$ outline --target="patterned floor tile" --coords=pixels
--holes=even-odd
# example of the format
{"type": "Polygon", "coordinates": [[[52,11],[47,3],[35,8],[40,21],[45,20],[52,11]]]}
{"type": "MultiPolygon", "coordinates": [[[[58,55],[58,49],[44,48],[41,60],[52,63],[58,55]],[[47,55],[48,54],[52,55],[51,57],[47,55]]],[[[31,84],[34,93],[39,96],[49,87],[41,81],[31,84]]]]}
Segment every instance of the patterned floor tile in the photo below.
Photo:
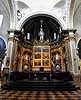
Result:
{"type": "Polygon", "coordinates": [[[1,90],[0,93],[0,100],[81,100],[81,90],[75,91],[15,91],[1,90]]]}

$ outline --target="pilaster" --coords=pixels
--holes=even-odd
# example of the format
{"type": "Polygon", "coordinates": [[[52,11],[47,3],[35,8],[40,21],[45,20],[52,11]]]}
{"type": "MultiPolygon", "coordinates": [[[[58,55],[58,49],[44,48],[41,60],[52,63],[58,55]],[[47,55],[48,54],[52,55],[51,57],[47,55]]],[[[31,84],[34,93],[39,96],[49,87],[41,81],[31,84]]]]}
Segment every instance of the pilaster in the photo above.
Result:
{"type": "Polygon", "coordinates": [[[72,70],[71,70],[73,74],[79,74],[79,68],[78,70],[79,66],[79,63],[76,49],[76,37],[75,36],[76,30],[69,30],[69,39],[70,43],[69,41],[70,49],[71,56],[72,66],[72,70]]]}
{"type": "Polygon", "coordinates": [[[14,31],[16,30],[9,30],[8,33],[8,46],[7,53],[6,62],[6,66],[9,67],[10,71],[12,71],[12,64],[11,66],[12,62],[12,57],[14,44],[14,31]]]}
{"type": "Polygon", "coordinates": [[[65,55],[66,61],[67,71],[72,71],[72,67],[71,69],[72,65],[71,61],[72,63],[71,58],[70,50],[69,47],[70,49],[69,40],[68,38],[66,39],[65,40],[65,55]]]}

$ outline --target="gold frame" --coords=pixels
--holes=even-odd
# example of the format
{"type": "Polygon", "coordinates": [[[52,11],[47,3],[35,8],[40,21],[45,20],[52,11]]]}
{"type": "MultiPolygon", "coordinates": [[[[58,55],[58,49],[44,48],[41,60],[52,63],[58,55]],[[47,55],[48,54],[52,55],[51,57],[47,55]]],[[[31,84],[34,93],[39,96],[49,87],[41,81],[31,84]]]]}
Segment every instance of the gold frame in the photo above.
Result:
{"type": "Polygon", "coordinates": [[[51,71],[50,60],[50,46],[46,45],[47,46],[33,46],[33,64],[32,68],[33,66],[32,71],[34,68],[34,72],[36,68],[36,72],[37,70],[40,71],[41,67],[44,68],[45,72],[47,68],[47,72],[49,68],[49,71],[51,71]],[[35,57],[35,55],[40,55],[40,57],[38,58],[35,57]],[[40,49],[40,53],[38,49],[38,51],[34,48],[39,48],[40,49]],[[38,65],[36,65],[36,61],[38,64],[38,65]],[[47,63],[48,64],[45,63],[46,61],[47,63]],[[46,49],[46,50],[45,51],[45,49],[46,49]],[[40,63],[41,64],[39,64],[39,63],[40,63]]]}

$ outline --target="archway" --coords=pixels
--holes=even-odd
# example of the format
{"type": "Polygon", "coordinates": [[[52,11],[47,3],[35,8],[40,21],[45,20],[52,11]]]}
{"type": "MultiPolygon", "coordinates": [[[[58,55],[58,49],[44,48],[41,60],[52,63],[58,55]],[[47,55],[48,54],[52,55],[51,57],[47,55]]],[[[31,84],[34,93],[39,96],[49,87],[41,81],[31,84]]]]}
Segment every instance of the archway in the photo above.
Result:
{"type": "MultiPolygon", "coordinates": [[[[31,16],[27,19],[23,23],[21,27],[19,32],[15,32],[15,36],[19,39],[20,43],[19,43],[17,48],[21,48],[19,49],[21,50],[17,49],[16,53],[18,63],[17,66],[20,66],[20,70],[22,71],[24,67],[25,64],[26,66],[26,64],[30,66],[32,66],[31,70],[36,71],[49,71],[54,70],[56,69],[52,67],[54,67],[58,64],[57,63],[61,66],[63,66],[65,67],[61,69],[64,71],[66,71],[67,70],[65,66],[66,66],[65,48],[62,43],[64,39],[64,35],[63,28],[60,22],[54,17],[50,15],[46,14],[38,14],[31,16]],[[26,57],[30,58],[26,62],[30,63],[30,65],[24,62],[23,52],[27,52],[26,57]],[[60,52],[60,57],[58,57],[59,58],[61,59],[57,59],[57,53],[58,52],[60,52]],[[45,62],[45,60],[47,57],[48,59],[45,62]],[[21,55],[21,56],[19,59],[18,56],[21,55]],[[37,52],[37,56],[36,54],[37,52]],[[46,54],[47,53],[49,54],[46,54]],[[43,57],[44,56],[46,57],[43,57]],[[21,63],[23,64],[20,64],[21,63]]],[[[65,33],[68,35],[68,32],[65,33]]],[[[15,62],[17,61],[12,61],[15,62]]],[[[13,63],[12,65],[14,65],[13,63]]]]}
{"type": "Polygon", "coordinates": [[[81,38],[80,38],[77,43],[77,53],[79,57],[80,61],[80,66],[79,67],[80,73],[81,71],[81,38]]]}
{"type": "Polygon", "coordinates": [[[32,12],[28,14],[27,14],[23,17],[21,19],[17,24],[16,26],[16,30],[20,30],[24,24],[27,20],[34,16],[41,15],[49,16],[55,20],[60,24],[63,29],[66,29],[67,27],[63,19],[59,17],[56,13],[43,11],[42,12],[38,11],[40,12],[32,12]]]}
{"type": "Polygon", "coordinates": [[[6,44],[3,38],[1,36],[0,38],[0,78],[1,76],[1,72],[2,66],[2,62],[6,55],[6,44]]]}

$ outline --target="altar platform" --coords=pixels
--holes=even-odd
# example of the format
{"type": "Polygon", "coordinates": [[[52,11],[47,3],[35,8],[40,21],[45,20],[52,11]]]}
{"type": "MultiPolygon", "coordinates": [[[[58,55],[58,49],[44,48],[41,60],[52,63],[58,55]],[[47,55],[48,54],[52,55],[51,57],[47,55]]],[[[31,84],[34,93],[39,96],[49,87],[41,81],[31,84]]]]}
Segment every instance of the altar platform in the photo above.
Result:
{"type": "Polygon", "coordinates": [[[37,73],[35,72],[27,73],[13,72],[9,75],[9,79],[6,84],[2,85],[2,89],[15,90],[39,90],[37,91],[42,90],[55,90],[60,91],[58,90],[65,91],[63,90],[70,91],[74,91],[80,88],[78,87],[76,87],[73,80],[72,74],[68,72],[53,72],[49,73],[48,71],[48,73],[42,72],[38,73],[37,71],[37,73]]]}

